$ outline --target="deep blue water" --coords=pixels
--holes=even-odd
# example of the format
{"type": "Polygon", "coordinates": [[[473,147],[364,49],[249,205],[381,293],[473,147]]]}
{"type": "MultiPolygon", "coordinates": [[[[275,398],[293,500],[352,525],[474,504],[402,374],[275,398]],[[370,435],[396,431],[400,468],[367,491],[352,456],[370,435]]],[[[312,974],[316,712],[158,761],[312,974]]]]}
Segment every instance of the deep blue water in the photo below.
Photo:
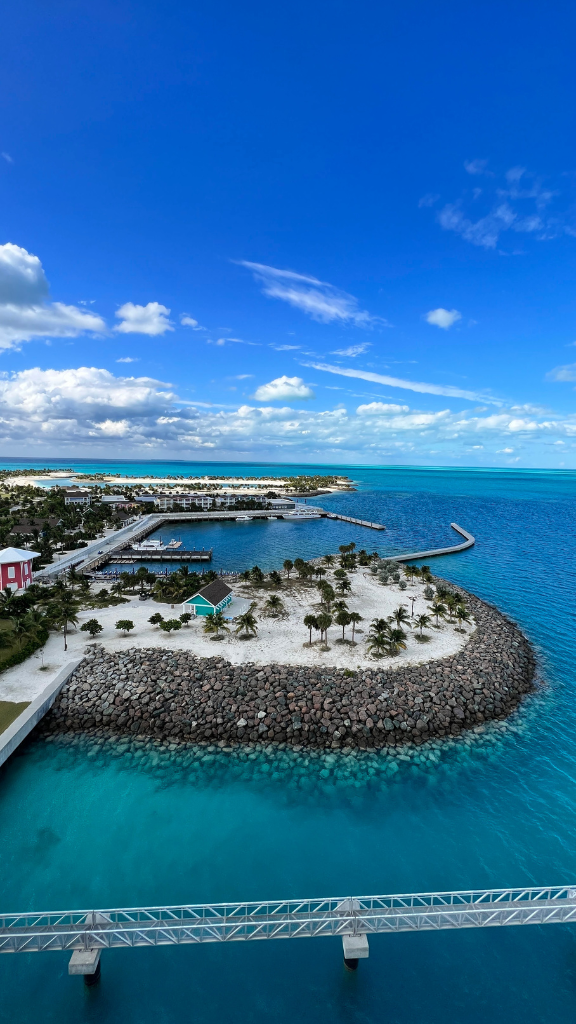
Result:
{"type": "MultiPolygon", "coordinates": [[[[194,527],[197,547],[209,532],[224,568],[257,562],[266,569],[290,556],[319,554],[350,538],[369,549],[392,551],[448,542],[454,520],[477,536],[475,549],[435,560],[434,570],[495,603],[520,623],[538,651],[544,688],[526,703],[500,741],[456,745],[437,765],[407,766],[393,778],[347,776],[338,760],[330,779],[319,778],[316,764],[296,755],[278,772],[267,753],[236,771],[225,753],[199,767],[134,761],[128,755],[88,757],[86,751],[30,743],[0,773],[1,904],[6,911],[236,899],[339,895],[576,882],[576,725],[574,673],[576,473],[353,468],[350,473],[360,484],[359,492],[325,499],[333,509],[386,523],[387,533],[379,534],[325,521],[194,527]]],[[[245,1024],[269,1018],[278,1022],[423,1022],[427,1024],[572,1022],[576,1011],[576,929],[572,925],[372,937],[369,957],[354,976],[342,971],[340,939],[324,939],[105,952],[102,958],[102,984],[92,991],[67,974],[67,954],[0,956],[0,1019],[21,1022],[165,1024],[183,1020],[245,1024]]]]}

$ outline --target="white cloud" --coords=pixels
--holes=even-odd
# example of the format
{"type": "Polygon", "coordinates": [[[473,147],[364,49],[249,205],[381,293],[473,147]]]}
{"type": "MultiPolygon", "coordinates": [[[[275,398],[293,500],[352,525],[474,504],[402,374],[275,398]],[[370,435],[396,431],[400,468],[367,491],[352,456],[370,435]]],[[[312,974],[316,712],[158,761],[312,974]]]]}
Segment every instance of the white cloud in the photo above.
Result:
{"type": "Polygon", "coordinates": [[[392,387],[396,387],[417,392],[457,398],[463,398],[474,401],[483,401],[498,405],[502,404],[500,401],[477,393],[460,389],[447,385],[438,385],[420,382],[416,382],[360,370],[339,367],[328,364],[310,363],[304,364],[314,369],[347,377],[357,378],[383,384],[392,387]]]}
{"type": "Polygon", "coordinates": [[[2,152],[1,154],[2,158],[8,163],[13,165],[14,161],[10,154],[6,152],[2,152]]]}
{"type": "Polygon", "coordinates": [[[381,318],[370,314],[366,311],[359,309],[357,299],[327,283],[313,277],[248,261],[238,261],[241,265],[252,271],[255,278],[262,286],[262,290],[265,295],[282,300],[305,313],[315,320],[324,323],[338,322],[363,327],[387,323],[381,318]]]}
{"type": "Polygon", "coordinates": [[[284,400],[311,399],[315,398],[315,394],[304,382],[302,378],[298,377],[289,377],[284,375],[268,383],[257,388],[253,397],[258,401],[275,401],[284,400]]]}
{"type": "Polygon", "coordinates": [[[139,357],[132,357],[126,356],[128,357],[122,357],[117,359],[116,362],[119,363],[125,363],[127,364],[139,361],[139,357]]]}
{"type": "Polygon", "coordinates": [[[397,414],[402,413],[409,412],[409,406],[385,403],[376,401],[371,403],[358,406],[356,411],[357,415],[364,416],[397,414]]]}
{"type": "MultiPolygon", "coordinates": [[[[277,351],[292,351],[299,350],[301,346],[295,345],[277,345],[271,344],[270,347],[277,351]]],[[[576,342],[573,343],[576,345],[576,342]]]]}
{"type": "Polygon", "coordinates": [[[256,347],[260,344],[233,337],[222,337],[216,340],[212,339],[207,339],[207,344],[212,344],[221,347],[225,346],[228,343],[234,343],[243,344],[256,347]]]}
{"type": "Polygon", "coordinates": [[[556,441],[567,440],[564,450],[570,452],[576,440],[576,417],[533,416],[521,418],[508,408],[482,415],[477,410],[469,414],[445,408],[434,412],[376,401],[350,412],[342,405],[322,411],[313,408],[268,404],[258,408],[248,404],[224,407],[181,400],[169,384],[146,377],[122,377],[98,368],[82,367],[60,371],[33,369],[0,378],[0,444],[5,452],[45,455],[78,452],[124,453],[134,451],[145,457],[163,457],[168,453],[217,453],[222,457],[245,458],[246,452],[290,463],[305,455],[315,462],[350,460],[381,463],[385,459],[421,462],[433,454],[436,464],[457,461],[478,450],[484,466],[498,453],[513,456],[524,451],[527,465],[539,464],[557,453],[556,441]]]}
{"type": "Polygon", "coordinates": [[[575,364],[571,364],[559,366],[550,371],[546,376],[546,379],[553,382],[572,382],[576,381],[576,362],[575,364]]]}
{"type": "Polygon", "coordinates": [[[73,337],[85,332],[103,332],[106,328],[104,321],[98,315],[58,302],[49,302],[49,288],[40,259],[23,248],[11,243],[0,245],[0,349],[18,348],[20,344],[34,338],[73,337]]]}
{"type": "Polygon", "coordinates": [[[456,322],[461,319],[461,313],[455,309],[449,310],[442,308],[438,308],[428,312],[425,316],[425,320],[430,324],[444,329],[448,329],[456,322]]]}
{"type": "Polygon", "coordinates": [[[472,175],[481,175],[487,173],[486,168],[489,160],[483,159],[476,159],[469,161],[464,161],[464,166],[467,172],[472,175]]]}
{"type": "Polygon", "coordinates": [[[182,314],[180,317],[180,321],[181,325],[189,327],[194,330],[202,331],[206,329],[199,325],[198,321],[193,318],[187,314],[182,314]]]}
{"type": "Polygon", "coordinates": [[[490,213],[474,222],[464,216],[458,204],[447,204],[440,212],[438,220],[442,228],[454,231],[473,244],[487,248],[495,248],[501,232],[510,228],[516,218],[516,214],[507,203],[500,203],[490,213]]]}
{"type": "Polygon", "coordinates": [[[145,306],[127,302],[116,311],[115,316],[122,321],[113,329],[122,333],[137,333],[152,336],[162,335],[167,331],[173,331],[174,327],[169,319],[170,309],[157,302],[149,302],[145,306]]]}
{"type": "Polygon", "coordinates": [[[363,343],[361,344],[353,345],[343,349],[335,350],[330,354],[340,355],[346,357],[355,357],[366,352],[370,348],[370,343],[363,343]]]}

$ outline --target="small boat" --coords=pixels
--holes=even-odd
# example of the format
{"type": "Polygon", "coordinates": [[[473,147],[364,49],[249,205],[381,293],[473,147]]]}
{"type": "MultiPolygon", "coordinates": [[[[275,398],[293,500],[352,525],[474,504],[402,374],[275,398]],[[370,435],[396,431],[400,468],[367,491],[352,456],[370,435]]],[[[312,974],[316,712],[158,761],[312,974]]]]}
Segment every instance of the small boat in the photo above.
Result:
{"type": "Polygon", "coordinates": [[[236,522],[245,522],[252,521],[253,517],[246,515],[241,515],[236,517],[236,522]]]}
{"type": "Polygon", "coordinates": [[[171,539],[167,545],[166,546],[167,549],[176,549],[181,547],[182,545],[182,540],[171,539]]]}
{"type": "Polygon", "coordinates": [[[274,516],[269,516],[266,518],[270,521],[276,521],[278,517],[274,516]]]}

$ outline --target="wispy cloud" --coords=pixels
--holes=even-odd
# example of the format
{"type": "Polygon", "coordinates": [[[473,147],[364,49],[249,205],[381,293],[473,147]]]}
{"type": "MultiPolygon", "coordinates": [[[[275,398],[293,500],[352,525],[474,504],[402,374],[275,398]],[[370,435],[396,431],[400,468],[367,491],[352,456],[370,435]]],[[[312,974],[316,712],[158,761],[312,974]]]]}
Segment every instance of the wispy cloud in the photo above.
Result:
{"type": "Polygon", "coordinates": [[[8,163],[13,165],[14,161],[12,157],[9,153],[5,152],[2,152],[1,154],[2,158],[8,163]]]}
{"type": "Polygon", "coordinates": [[[125,357],[121,357],[116,360],[117,363],[123,363],[128,364],[133,363],[140,360],[139,359],[138,357],[131,357],[127,356],[125,357]]]}
{"type": "Polygon", "coordinates": [[[556,238],[563,234],[571,236],[576,236],[576,226],[573,201],[565,202],[564,209],[550,214],[548,209],[555,198],[561,195],[561,191],[544,184],[543,180],[522,166],[511,167],[497,183],[495,174],[487,169],[487,161],[483,160],[465,161],[465,170],[472,176],[482,175],[495,181],[485,181],[485,188],[466,189],[457,201],[445,204],[437,215],[438,224],[445,230],[455,232],[471,244],[489,249],[496,249],[502,233],[510,231],[532,236],[541,241],[556,238]],[[484,204],[483,216],[477,216],[478,207],[484,204]],[[475,213],[466,211],[471,199],[475,213]]]}
{"type": "Polygon", "coordinates": [[[387,324],[385,320],[360,309],[356,298],[327,283],[313,277],[252,262],[243,260],[238,263],[251,271],[255,278],[262,286],[263,293],[269,297],[279,299],[300,310],[315,320],[323,323],[340,322],[362,327],[387,324]]]}
{"type": "Polygon", "coordinates": [[[431,207],[437,202],[440,197],[438,194],[428,193],[419,199],[418,204],[418,208],[427,207],[431,207]]]}
{"type": "Polygon", "coordinates": [[[208,339],[206,344],[214,345],[222,347],[229,343],[242,344],[256,347],[260,344],[233,337],[222,337],[218,339],[208,339]]]}
{"type": "Polygon", "coordinates": [[[494,405],[502,405],[501,401],[478,393],[461,389],[447,385],[437,385],[429,383],[408,381],[403,379],[361,370],[339,367],[321,363],[306,363],[305,366],[321,371],[348,377],[356,378],[416,392],[456,398],[462,398],[473,401],[484,401],[494,405]]]}
{"type": "Polygon", "coordinates": [[[353,358],[366,352],[370,348],[370,343],[363,343],[361,344],[353,345],[343,349],[334,350],[331,354],[334,354],[346,357],[351,357],[353,358]]]}
{"type": "Polygon", "coordinates": [[[479,175],[488,174],[492,176],[492,172],[487,171],[488,159],[474,159],[469,161],[464,161],[464,167],[467,172],[472,175],[479,175]]]}
{"type": "Polygon", "coordinates": [[[461,319],[461,313],[455,309],[449,310],[440,307],[430,311],[425,315],[426,322],[430,324],[444,329],[448,329],[456,322],[461,319]]]}
{"type": "Polygon", "coordinates": [[[551,370],[546,376],[546,380],[554,382],[572,382],[576,381],[576,364],[565,365],[559,366],[551,370]]]}
{"type": "Polygon", "coordinates": [[[301,346],[295,345],[291,345],[287,344],[283,345],[279,345],[271,344],[270,347],[277,351],[292,351],[299,350],[301,346]]]}
{"type": "Polygon", "coordinates": [[[198,321],[186,313],[182,313],[180,317],[180,322],[182,326],[189,327],[194,330],[201,331],[207,330],[198,323],[198,321]]]}

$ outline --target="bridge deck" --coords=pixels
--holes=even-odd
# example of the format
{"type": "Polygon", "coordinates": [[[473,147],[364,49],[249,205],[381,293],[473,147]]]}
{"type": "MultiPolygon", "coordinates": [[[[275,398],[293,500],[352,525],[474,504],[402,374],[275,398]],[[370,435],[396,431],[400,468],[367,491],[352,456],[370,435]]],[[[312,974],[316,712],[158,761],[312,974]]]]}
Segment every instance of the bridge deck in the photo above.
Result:
{"type": "Polygon", "coordinates": [[[374,934],[375,933],[576,922],[576,886],[561,886],[549,888],[501,889],[457,892],[262,902],[186,905],[181,906],[0,915],[0,952],[7,953],[97,949],[208,942],[374,934]]]}

